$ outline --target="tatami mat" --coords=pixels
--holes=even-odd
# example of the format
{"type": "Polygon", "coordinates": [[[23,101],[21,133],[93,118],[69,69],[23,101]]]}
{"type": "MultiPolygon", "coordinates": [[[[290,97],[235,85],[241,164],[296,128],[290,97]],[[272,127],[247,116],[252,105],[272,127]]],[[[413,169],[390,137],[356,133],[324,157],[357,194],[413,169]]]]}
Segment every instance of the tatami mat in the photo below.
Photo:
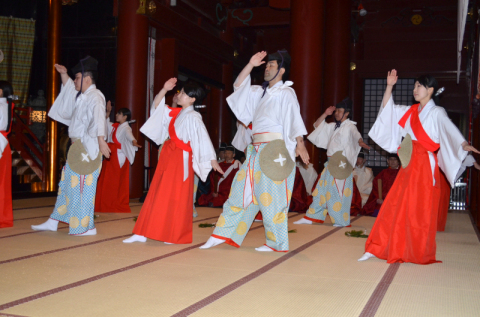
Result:
{"type": "MultiPolygon", "coordinates": [[[[371,230],[375,218],[361,217],[354,220],[351,228],[334,228],[330,222],[320,225],[293,225],[302,215],[290,214],[289,227],[298,231],[290,234],[290,253],[257,252],[253,249],[265,243],[265,233],[261,223],[254,223],[240,250],[224,244],[208,250],[197,249],[211,234],[213,228],[198,228],[199,223],[214,223],[222,209],[198,208],[199,217],[193,220],[193,245],[169,245],[149,240],[145,243],[123,244],[122,240],[130,235],[141,205],[132,201],[132,214],[102,214],[95,219],[98,235],[87,237],[69,236],[67,227],[56,232],[32,232],[29,226],[46,221],[55,199],[45,197],[35,209],[31,201],[15,201],[15,222],[14,228],[0,229],[0,271],[2,275],[0,286],[0,316],[11,314],[19,316],[160,316],[232,316],[359,316],[371,299],[390,266],[380,259],[374,259],[360,263],[356,261],[364,252],[365,239],[346,237],[345,230],[371,230]]],[[[401,263],[376,312],[376,316],[478,316],[480,288],[480,244],[467,214],[449,214],[446,232],[437,234],[438,256],[444,263],[425,266],[401,263]]]]}

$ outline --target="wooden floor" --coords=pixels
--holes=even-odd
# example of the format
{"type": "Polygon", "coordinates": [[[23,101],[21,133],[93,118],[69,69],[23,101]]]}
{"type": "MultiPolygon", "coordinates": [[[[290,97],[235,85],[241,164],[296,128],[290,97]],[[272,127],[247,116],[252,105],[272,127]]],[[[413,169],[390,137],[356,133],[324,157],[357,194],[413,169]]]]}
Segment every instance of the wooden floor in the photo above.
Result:
{"type": "MultiPolygon", "coordinates": [[[[198,228],[199,223],[215,223],[222,209],[198,208],[199,217],[193,220],[193,245],[168,245],[150,240],[145,243],[123,244],[122,240],[131,235],[135,217],[141,208],[141,204],[132,202],[132,214],[102,214],[95,219],[98,235],[79,237],[69,236],[66,225],[60,225],[58,232],[32,232],[29,226],[45,221],[52,211],[55,198],[14,200],[14,228],[0,229],[0,316],[237,316],[480,316],[480,243],[468,214],[449,214],[446,231],[437,234],[437,258],[444,262],[425,266],[410,264],[388,264],[384,261],[375,259],[360,263],[356,261],[363,253],[366,239],[346,237],[344,228],[335,228],[329,223],[321,225],[292,225],[302,216],[298,214],[289,214],[289,229],[297,229],[296,233],[290,233],[290,253],[256,252],[254,248],[264,244],[265,233],[261,223],[254,223],[242,247],[237,249],[225,244],[208,250],[197,249],[209,238],[213,228],[198,228]]],[[[353,229],[371,229],[375,218],[359,217],[352,220],[353,229]]]]}

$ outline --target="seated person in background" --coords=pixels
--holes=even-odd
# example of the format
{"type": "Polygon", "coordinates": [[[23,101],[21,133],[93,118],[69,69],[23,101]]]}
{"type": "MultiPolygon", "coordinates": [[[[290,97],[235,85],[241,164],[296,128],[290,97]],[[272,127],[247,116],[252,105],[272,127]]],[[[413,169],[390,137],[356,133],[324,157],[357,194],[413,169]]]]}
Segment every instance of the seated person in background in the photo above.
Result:
{"type": "Polygon", "coordinates": [[[400,163],[399,159],[397,154],[388,154],[387,162],[389,167],[383,170],[377,175],[373,181],[373,187],[370,195],[366,203],[363,208],[364,210],[364,214],[376,217],[385,198],[393,184],[399,171],[400,163]]]}
{"type": "Polygon", "coordinates": [[[223,176],[218,172],[212,171],[209,176],[210,180],[210,184],[211,192],[207,195],[203,195],[199,197],[198,202],[198,206],[222,207],[226,200],[227,200],[230,193],[230,189],[235,176],[241,165],[239,161],[234,159],[235,149],[233,146],[226,146],[225,150],[224,161],[219,163],[219,164],[224,172],[223,176]]]}
{"type": "Polygon", "coordinates": [[[218,160],[217,158],[218,163],[225,161],[225,157],[226,143],[222,142],[221,143],[218,152],[218,160]]]}
{"type": "Polygon", "coordinates": [[[372,183],[374,176],[371,168],[366,167],[366,161],[364,153],[360,152],[358,155],[356,165],[353,171],[353,177],[361,196],[361,208],[365,205],[372,190],[372,183]]]}

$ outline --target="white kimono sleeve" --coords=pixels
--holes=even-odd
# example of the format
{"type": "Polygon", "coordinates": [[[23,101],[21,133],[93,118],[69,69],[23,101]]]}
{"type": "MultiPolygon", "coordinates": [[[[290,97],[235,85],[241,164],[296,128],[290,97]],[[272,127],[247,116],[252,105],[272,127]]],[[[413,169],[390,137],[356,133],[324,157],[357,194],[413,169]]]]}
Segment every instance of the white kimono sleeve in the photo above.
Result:
{"type": "Polygon", "coordinates": [[[374,124],[368,134],[372,140],[389,153],[396,153],[401,141],[403,128],[398,123],[399,121],[411,106],[400,106],[394,104],[392,97],[391,96],[384,108],[380,105],[380,110],[377,118],[374,124]]]}
{"type": "Polygon", "coordinates": [[[61,90],[54,103],[50,109],[48,116],[54,120],[62,123],[69,126],[72,118],[76,103],[75,97],[78,92],[75,89],[73,81],[69,78],[66,84],[61,86],[61,90]]]}
{"type": "Polygon", "coordinates": [[[295,150],[297,142],[296,137],[307,135],[307,131],[300,113],[300,107],[297,98],[293,89],[289,88],[282,89],[281,110],[283,115],[282,120],[283,118],[282,126],[283,124],[283,134],[287,149],[289,152],[293,161],[295,161],[295,150]]]}
{"type": "Polygon", "coordinates": [[[154,104],[155,106],[159,102],[158,107],[152,107],[151,112],[151,116],[140,129],[141,132],[153,141],[158,145],[162,144],[167,138],[169,136],[168,131],[168,126],[172,118],[169,116],[170,110],[165,104],[165,97],[159,101],[155,97],[154,104]]]}
{"type": "Polygon", "coordinates": [[[354,166],[356,165],[356,161],[361,148],[358,142],[359,139],[362,138],[361,135],[356,127],[357,126],[353,123],[349,125],[348,130],[347,130],[349,134],[348,139],[348,144],[344,145],[343,155],[346,157],[351,165],[354,166]]]}
{"type": "Polygon", "coordinates": [[[440,142],[440,148],[438,154],[438,165],[443,171],[451,186],[453,187],[456,180],[456,176],[461,167],[462,164],[469,152],[463,150],[462,143],[466,141],[458,129],[449,118],[445,110],[440,107],[436,107],[435,112],[430,114],[436,117],[436,121],[438,129],[438,134],[440,142]]]}
{"type": "Polygon", "coordinates": [[[112,143],[113,142],[112,135],[113,128],[113,124],[110,120],[110,118],[108,118],[106,119],[107,131],[107,141],[108,143],[112,143]]]}
{"type": "Polygon", "coordinates": [[[243,152],[247,146],[251,143],[252,143],[252,137],[251,130],[247,128],[241,123],[237,122],[237,131],[232,141],[232,145],[237,149],[243,152]]]}
{"type": "Polygon", "coordinates": [[[213,146],[205,126],[200,116],[195,116],[192,123],[194,123],[189,128],[188,133],[193,154],[193,167],[194,171],[199,177],[203,182],[205,182],[211,169],[212,169],[211,161],[216,159],[216,154],[213,146]]]}
{"type": "Polygon", "coordinates": [[[234,84],[234,93],[227,97],[227,102],[238,120],[242,122],[252,122],[254,113],[263,93],[263,90],[261,86],[251,85],[251,78],[249,74],[245,79],[240,85],[240,86],[236,88],[238,77],[234,84]]]}
{"type": "Polygon", "coordinates": [[[107,125],[105,103],[105,99],[100,95],[95,95],[88,103],[93,103],[88,106],[93,108],[91,114],[92,118],[89,120],[88,133],[90,137],[94,138],[102,136],[106,139],[108,131],[107,125]]]}
{"type": "Polygon", "coordinates": [[[462,164],[455,178],[455,181],[457,181],[461,176],[466,169],[468,167],[469,167],[473,166],[476,161],[475,161],[474,157],[470,154],[469,154],[462,163],[462,164]]]}
{"type": "Polygon", "coordinates": [[[136,139],[134,138],[131,127],[127,124],[125,128],[124,127],[125,131],[124,136],[122,142],[122,150],[125,154],[131,165],[132,164],[134,163],[135,153],[138,149],[138,148],[133,145],[132,141],[136,139]]]}
{"type": "Polygon", "coordinates": [[[328,144],[332,135],[334,131],[335,125],[334,123],[328,123],[324,120],[319,124],[311,134],[307,137],[309,141],[311,141],[316,147],[327,149],[328,144]]]}

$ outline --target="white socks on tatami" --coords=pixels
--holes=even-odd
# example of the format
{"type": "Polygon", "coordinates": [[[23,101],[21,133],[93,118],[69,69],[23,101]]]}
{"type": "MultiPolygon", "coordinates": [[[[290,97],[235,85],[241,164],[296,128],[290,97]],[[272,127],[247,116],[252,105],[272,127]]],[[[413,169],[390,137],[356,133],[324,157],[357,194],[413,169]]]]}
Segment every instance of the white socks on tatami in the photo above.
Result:
{"type": "Polygon", "coordinates": [[[203,249],[207,249],[216,246],[225,242],[225,240],[219,239],[211,236],[205,244],[198,248],[203,249]]]}
{"type": "Polygon", "coordinates": [[[59,221],[49,218],[47,221],[39,225],[33,225],[30,227],[34,230],[39,231],[57,231],[59,221]]]}
{"type": "Polygon", "coordinates": [[[134,234],[133,236],[127,239],[123,240],[123,243],[127,243],[140,242],[146,242],[147,240],[147,238],[143,236],[134,234]]]}
{"type": "Polygon", "coordinates": [[[296,224],[310,224],[314,223],[310,220],[303,218],[295,222],[292,223],[296,224]]]}

